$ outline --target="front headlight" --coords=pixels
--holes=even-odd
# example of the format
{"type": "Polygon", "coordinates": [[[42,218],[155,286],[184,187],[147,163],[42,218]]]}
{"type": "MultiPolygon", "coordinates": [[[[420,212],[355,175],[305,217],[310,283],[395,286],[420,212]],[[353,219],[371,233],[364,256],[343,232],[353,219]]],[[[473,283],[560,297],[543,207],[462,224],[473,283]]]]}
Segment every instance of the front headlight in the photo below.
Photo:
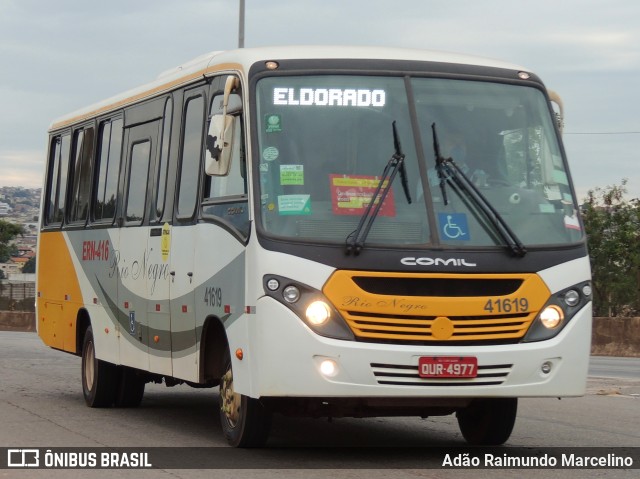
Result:
{"type": "Polygon", "coordinates": [[[320,326],[325,323],[330,319],[331,313],[330,307],[323,301],[313,301],[307,308],[305,314],[308,321],[310,323],[317,326],[320,326]]]}
{"type": "Polygon", "coordinates": [[[545,328],[549,329],[555,329],[561,324],[564,319],[564,313],[562,309],[558,306],[553,304],[548,306],[543,309],[539,316],[540,321],[545,328]]]}
{"type": "Polygon", "coordinates": [[[591,289],[590,282],[584,282],[560,291],[551,296],[532,323],[527,333],[523,339],[523,342],[532,342],[545,340],[556,336],[568,323],[578,311],[591,301],[591,289]]]}
{"type": "Polygon", "coordinates": [[[339,313],[331,304],[322,292],[305,284],[277,275],[266,275],[263,279],[264,290],[266,295],[276,300],[287,307],[303,320],[308,327],[316,333],[322,336],[338,339],[349,340],[354,340],[353,333],[339,313]]]}

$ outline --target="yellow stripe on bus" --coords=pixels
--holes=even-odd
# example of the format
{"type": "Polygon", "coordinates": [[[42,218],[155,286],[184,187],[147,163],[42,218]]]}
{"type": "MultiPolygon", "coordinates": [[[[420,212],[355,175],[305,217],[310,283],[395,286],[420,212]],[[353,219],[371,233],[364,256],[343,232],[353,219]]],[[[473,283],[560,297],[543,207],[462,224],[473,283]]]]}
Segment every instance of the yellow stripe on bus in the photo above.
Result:
{"type": "Polygon", "coordinates": [[[78,310],[84,305],[80,287],[71,256],[62,232],[47,232],[40,235],[39,241],[38,274],[38,332],[44,343],[52,347],[71,352],[76,352],[76,323],[78,310]]]}

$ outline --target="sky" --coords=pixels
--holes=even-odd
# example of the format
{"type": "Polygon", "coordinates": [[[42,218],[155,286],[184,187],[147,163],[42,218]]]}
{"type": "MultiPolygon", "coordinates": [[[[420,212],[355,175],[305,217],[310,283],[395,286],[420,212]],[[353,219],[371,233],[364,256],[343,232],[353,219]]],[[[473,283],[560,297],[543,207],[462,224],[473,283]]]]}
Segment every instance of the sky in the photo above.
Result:
{"type": "MultiPolygon", "coordinates": [[[[566,110],[564,142],[579,201],[583,200],[591,189],[617,185],[627,178],[628,199],[640,196],[640,1],[628,0],[436,0],[245,0],[245,47],[257,47],[277,45],[365,45],[402,47],[449,51],[499,59],[522,65],[539,75],[547,87],[560,93],[566,110]]],[[[99,2],[80,0],[0,0],[0,186],[41,187],[46,153],[46,132],[53,119],[157,78],[158,74],[209,51],[232,49],[238,46],[238,0],[107,0],[99,2]]]]}

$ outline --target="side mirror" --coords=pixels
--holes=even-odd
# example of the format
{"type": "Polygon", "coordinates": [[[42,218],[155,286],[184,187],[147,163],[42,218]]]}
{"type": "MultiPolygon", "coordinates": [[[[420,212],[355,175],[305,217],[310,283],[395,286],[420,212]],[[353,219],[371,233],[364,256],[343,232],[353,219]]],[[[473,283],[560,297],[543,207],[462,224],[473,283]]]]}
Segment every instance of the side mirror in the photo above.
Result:
{"type": "Polygon", "coordinates": [[[558,107],[558,111],[554,110],[559,130],[561,134],[563,133],[564,123],[564,109],[562,100],[560,96],[554,91],[548,89],[549,98],[553,104],[554,104],[558,107]]]}
{"type": "Polygon", "coordinates": [[[224,95],[215,96],[212,102],[211,117],[206,139],[205,173],[211,176],[225,176],[229,174],[234,143],[233,139],[236,125],[235,118],[242,110],[242,101],[240,95],[230,93],[237,83],[238,79],[234,77],[229,77],[225,85],[224,95]]]}

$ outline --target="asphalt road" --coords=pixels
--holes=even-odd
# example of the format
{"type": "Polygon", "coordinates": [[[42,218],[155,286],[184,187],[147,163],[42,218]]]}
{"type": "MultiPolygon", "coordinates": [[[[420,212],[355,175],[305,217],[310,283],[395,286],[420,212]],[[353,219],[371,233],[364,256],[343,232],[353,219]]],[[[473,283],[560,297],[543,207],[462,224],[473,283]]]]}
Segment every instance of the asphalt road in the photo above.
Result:
{"type": "MultiPolygon", "coordinates": [[[[310,478],[341,477],[374,479],[387,477],[434,478],[570,477],[638,478],[640,470],[572,470],[550,469],[542,471],[493,469],[463,470],[423,469],[417,463],[418,453],[433,461],[446,448],[465,446],[454,417],[338,419],[332,420],[289,418],[276,416],[268,445],[270,451],[241,451],[228,449],[220,431],[216,390],[194,389],[184,386],[169,388],[162,385],[148,385],[142,405],[136,409],[92,409],[85,406],[80,385],[80,358],[46,348],[34,333],[0,332],[0,448],[161,447],[214,448],[215,455],[224,464],[238,464],[237,470],[160,469],[141,471],[99,470],[0,470],[0,478],[28,477],[93,478],[110,477],[161,478],[231,477],[279,478],[300,477],[310,478]],[[354,455],[351,449],[329,450],[331,462],[314,452],[328,448],[354,445],[366,448],[354,455]],[[380,458],[389,455],[388,464],[380,458]]],[[[584,397],[567,399],[520,399],[517,423],[507,447],[534,450],[550,447],[640,447],[640,359],[593,358],[591,362],[588,392],[584,397]]]]}
{"type": "Polygon", "coordinates": [[[592,357],[590,362],[589,373],[589,377],[618,378],[633,379],[640,380],[640,358],[603,357],[592,357]]]}

